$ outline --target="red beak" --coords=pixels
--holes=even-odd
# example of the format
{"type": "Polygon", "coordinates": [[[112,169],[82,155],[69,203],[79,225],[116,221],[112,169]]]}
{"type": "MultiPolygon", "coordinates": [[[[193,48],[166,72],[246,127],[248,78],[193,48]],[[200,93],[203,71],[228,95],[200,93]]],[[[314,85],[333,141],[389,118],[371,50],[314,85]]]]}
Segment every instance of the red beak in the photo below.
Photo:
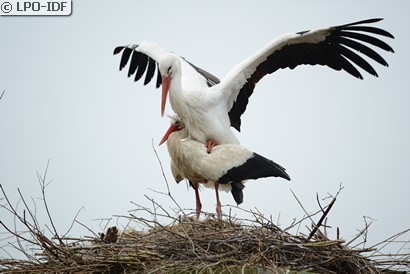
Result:
{"type": "Polygon", "coordinates": [[[163,144],[168,139],[170,134],[174,132],[179,130],[177,126],[173,124],[171,124],[171,125],[161,140],[159,144],[159,146],[163,144]]]}
{"type": "Polygon", "coordinates": [[[167,97],[170,85],[171,77],[169,74],[168,76],[164,77],[163,75],[162,80],[162,94],[161,111],[161,117],[165,116],[164,115],[165,108],[166,102],[167,97]]]}

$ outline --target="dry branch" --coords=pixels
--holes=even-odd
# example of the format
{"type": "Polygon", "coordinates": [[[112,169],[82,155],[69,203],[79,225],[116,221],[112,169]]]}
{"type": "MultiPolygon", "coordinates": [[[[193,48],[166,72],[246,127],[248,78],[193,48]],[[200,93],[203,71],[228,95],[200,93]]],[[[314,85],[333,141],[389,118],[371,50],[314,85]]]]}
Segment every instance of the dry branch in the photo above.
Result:
{"type": "Polygon", "coordinates": [[[5,273],[131,273],[192,273],[256,273],[260,270],[269,270],[273,273],[285,273],[289,270],[313,273],[405,273],[410,271],[410,254],[406,252],[409,246],[409,241],[400,241],[409,233],[410,229],[399,233],[369,248],[359,248],[350,246],[356,239],[362,236],[366,239],[370,223],[365,220],[365,228],[350,241],[328,239],[325,229],[321,231],[324,222],[336,200],[335,196],[327,206],[319,205],[320,211],[309,214],[294,193],[295,198],[306,214],[301,220],[295,222],[286,229],[282,229],[256,209],[246,210],[238,207],[230,207],[228,215],[223,215],[222,220],[215,218],[213,214],[205,214],[206,218],[200,221],[196,220],[194,213],[186,214],[172,196],[167,185],[167,193],[161,192],[155,193],[167,196],[177,206],[176,210],[170,211],[152,198],[145,196],[152,206],[148,207],[133,203],[135,207],[128,215],[115,217],[127,220],[127,227],[121,228],[105,225],[102,232],[96,232],[74,219],[69,230],[76,224],[84,226],[92,236],[70,237],[66,233],[61,236],[53,222],[51,213],[47,204],[45,192],[48,164],[43,176],[38,176],[41,189],[43,205],[46,211],[52,236],[48,237],[38,223],[35,213],[29,206],[20,190],[18,190],[20,200],[24,207],[22,215],[13,205],[1,184],[0,189],[3,196],[0,200],[6,204],[0,205],[0,210],[12,215],[27,230],[18,232],[15,224],[13,229],[0,220],[0,224],[10,236],[15,237],[17,245],[10,243],[14,248],[24,254],[26,259],[0,258],[0,272],[5,273]],[[308,237],[298,233],[294,235],[289,232],[290,227],[300,226],[304,222],[308,222],[313,229],[308,237]],[[389,244],[400,242],[401,246],[397,254],[384,254],[380,251],[389,244]],[[242,211],[246,218],[232,217],[231,212],[232,208],[242,211]],[[313,220],[315,215],[322,214],[317,224],[313,220]],[[28,243],[32,246],[31,250],[23,249],[28,243]]]}
{"type": "MultiPolygon", "coordinates": [[[[7,230],[21,241],[30,241],[38,249],[36,253],[24,260],[11,259],[0,259],[0,272],[5,273],[50,273],[61,272],[92,273],[97,272],[118,273],[131,272],[148,273],[191,272],[206,273],[210,272],[227,273],[237,273],[242,270],[256,273],[256,269],[271,269],[274,273],[278,270],[309,271],[315,273],[384,273],[398,273],[397,269],[410,270],[409,254],[398,254],[388,257],[373,253],[373,256],[366,256],[367,253],[376,251],[376,247],[357,249],[352,249],[342,240],[331,240],[323,233],[316,237],[313,232],[310,240],[302,235],[293,235],[277,226],[272,221],[259,212],[243,210],[251,217],[247,219],[241,219],[225,214],[222,221],[210,216],[201,221],[197,221],[194,216],[181,212],[177,215],[173,212],[169,212],[152,198],[146,197],[151,201],[153,209],[133,204],[137,207],[130,215],[119,217],[128,219],[131,226],[143,228],[139,230],[129,228],[120,232],[117,227],[110,227],[103,233],[93,233],[91,237],[78,238],[58,236],[56,228],[52,225],[53,239],[47,238],[40,230],[34,216],[21,196],[31,221],[19,215],[11,205],[4,189],[0,186],[10,214],[14,214],[26,227],[32,237],[24,237],[1,223],[7,230]],[[139,216],[138,212],[147,213],[153,217],[147,218],[139,216]],[[158,221],[158,214],[169,224],[158,221]]],[[[385,241],[394,241],[404,234],[398,234],[385,241]]],[[[327,205],[324,213],[328,214],[331,206],[327,205]]],[[[321,221],[314,225],[320,230],[321,221]]],[[[380,247],[388,243],[379,243],[380,247]]]]}

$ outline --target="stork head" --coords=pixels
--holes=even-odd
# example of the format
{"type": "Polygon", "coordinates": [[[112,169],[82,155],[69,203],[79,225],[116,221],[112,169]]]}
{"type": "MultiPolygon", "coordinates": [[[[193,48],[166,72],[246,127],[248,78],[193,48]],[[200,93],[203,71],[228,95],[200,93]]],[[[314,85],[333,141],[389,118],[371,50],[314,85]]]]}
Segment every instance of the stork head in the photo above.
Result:
{"type": "Polygon", "coordinates": [[[162,94],[161,111],[161,115],[163,118],[165,109],[166,101],[171,81],[175,74],[178,69],[180,69],[180,62],[178,56],[174,54],[170,53],[165,55],[160,59],[159,64],[159,71],[161,75],[162,79],[162,94]]]}
{"type": "Polygon", "coordinates": [[[169,116],[171,120],[171,124],[169,128],[165,134],[164,135],[159,144],[160,145],[162,145],[169,137],[173,132],[181,130],[185,128],[185,126],[183,122],[179,116],[175,114],[176,115],[169,116]]]}

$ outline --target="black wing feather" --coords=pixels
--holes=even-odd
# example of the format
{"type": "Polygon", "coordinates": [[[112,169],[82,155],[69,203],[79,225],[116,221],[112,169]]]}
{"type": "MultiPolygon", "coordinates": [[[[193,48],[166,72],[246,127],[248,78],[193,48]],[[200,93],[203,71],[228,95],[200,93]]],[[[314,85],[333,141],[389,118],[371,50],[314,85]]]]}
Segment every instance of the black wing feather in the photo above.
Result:
{"type": "Polygon", "coordinates": [[[380,55],[375,51],[367,46],[356,41],[351,39],[349,39],[342,37],[337,37],[335,40],[340,44],[344,45],[350,48],[352,48],[361,53],[367,56],[382,65],[387,66],[388,66],[388,64],[381,55],[380,55]]]}
{"type": "Polygon", "coordinates": [[[125,47],[126,46],[119,46],[115,48],[113,52],[113,55],[119,54],[125,47]]]}
{"type": "MultiPolygon", "coordinates": [[[[129,46],[119,46],[114,49],[114,55],[118,54],[122,52],[120,63],[120,71],[127,65],[131,55],[131,59],[128,72],[128,77],[135,74],[134,81],[139,81],[144,74],[145,73],[144,85],[150,83],[155,74],[155,70],[157,72],[157,76],[155,82],[156,89],[162,85],[162,79],[159,70],[157,62],[147,55],[143,53],[138,51],[138,45],[133,45],[129,46]]],[[[217,77],[206,71],[198,67],[187,61],[195,70],[205,78],[209,87],[219,83],[220,81],[217,77]]]]}
{"type": "Polygon", "coordinates": [[[347,31],[341,31],[340,34],[340,36],[344,37],[348,37],[371,44],[380,48],[387,51],[394,52],[394,51],[388,44],[381,40],[372,36],[367,35],[365,34],[347,31]]]}
{"type": "Polygon", "coordinates": [[[350,26],[344,28],[345,30],[358,31],[362,31],[364,32],[376,34],[391,38],[394,38],[394,36],[390,33],[385,30],[378,28],[366,26],[350,26]]]}
{"type": "Polygon", "coordinates": [[[341,45],[336,46],[338,47],[341,54],[341,55],[345,56],[348,60],[350,60],[357,65],[369,73],[377,77],[378,76],[377,73],[374,69],[367,61],[357,54],[349,49],[341,45]]]}
{"type": "MultiPolygon", "coordinates": [[[[387,62],[375,51],[363,43],[369,44],[373,46],[391,52],[395,51],[385,42],[369,34],[379,35],[384,37],[395,38],[392,34],[382,29],[369,26],[363,26],[363,24],[369,24],[378,22],[382,20],[381,18],[374,18],[329,28],[329,32],[323,41],[316,43],[305,43],[284,45],[281,49],[276,51],[257,67],[256,71],[249,77],[248,82],[241,89],[229,113],[230,120],[233,127],[240,131],[241,117],[245,110],[256,83],[266,75],[274,72],[279,69],[289,68],[292,69],[300,65],[322,65],[327,66],[335,70],[343,70],[355,77],[360,79],[364,79],[356,66],[377,77],[377,71],[361,56],[365,56],[385,66],[388,66],[387,62]]],[[[296,33],[299,35],[306,35],[310,31],[304,31],[296,33]]]]}
{"type": "MultiPolygon", "coordinates": [[[[387,51],[394,52],[394,50],[385,42],[375,37],[367,34],[373,34],[391,38],[395,38],[392,34],[382,29],[364,25],[379,22],[382,18],[374,18],[329,28],[329,32],[323,41],[316,43],[306,43],[286,45],[276,51],[258,66],[256,70],[241,89],[229,113],[231,126],[240,131],[241,121],[241,116],[245,111],[250,97],[253,93],[254,88],[259,81],[266,75],[274,72],[279,69],[283,69],[288,68],[293,69],[300,65],[322,65],[327,66],[335,70],[343,70],[355,77],[363,79],[361,74],[356,67],[356,66],[377,77],[377,71],[363,58],[358,54],[361,54],[387,67],[388,64],[381,55],[363,43],[366,43],[387,51]]],[[[128,76],[135,74],[135,81],[138,81],[146,71],[144,86],[152,80],[157,70],[156,87],[159,88],[162,82],[157,63],[151,58],[137,51],[138,45],[133,45],[125,47],[121,46],[114,49],[114,54],[122,53],[120,64],[120,71],[126,66],[132,52],[131,64],[128,72],[128,76]]],[[[188,62],[197,72],[204,76],[207,81],[208,86],[212,86],[220,82],[218,78],[188,62]]],[[[303,31],[296,34],[303,35],[310,31],[303,31]]]]}
{"type": "Polygon", "coordinates": [[[339,27],[334,27],[337,28],[344,28],[355,25],[368,24],[375,23],[383,20],[383,18],[373,18],[371,19],[367,19],[346,24],[338,26],[339,27]]]}
{"type": "Polygon", "coordinates": [[[130,67],[129,65],[128,76],[129,77],[134,74],[137,68],[138,68],[139,62],[138,63],[139,56],[138,52],[134,51],[132,53],[130,67]]]}
{"type": "Polygon", "coordinates": [[[162,84],[162,78],[159,70],[159,66],[157,63],[157,75],[156,88],[159,88],[162,84]]]}
{"type": "Polygon", "coordinates": [[[122,55],[120,63],[120,65],[119,69],[122,70],[127,64],[130,56],[133,50],[129,48],[125,48],[122,55]]]}
{"type": "MultiPolygon", "coordinates": [[[[138,60],[139,64],[137,72],[136,71],[134,80],[135,82],[139,80],[142,77],[146,70],[148,61],[148,56],[145,55],[141,53],[138,53],[138,60]]],[[[131,66],[132,62],[130,65],[131,66]]]]}
{"type": "Polygon", "coordinates": [[[156,62],[152,59],[148,57],[148,67],[146,75],[144,82],[144,85],[147,85],[152,79],[155,73],[156,66],[156,62]]]}
{"type": "Polygon", "coordinates": [[[269,159],[266,158],[254,152],[251,157],[245,162],[239,166],[231,168],[227,173],[222,176],[218,179],[218,183],[224,184],[234,182],[251,179],[256,179],[268,177],[280,177],[290,181],[290,176],[286,173],[285,168],[269,159]]]}

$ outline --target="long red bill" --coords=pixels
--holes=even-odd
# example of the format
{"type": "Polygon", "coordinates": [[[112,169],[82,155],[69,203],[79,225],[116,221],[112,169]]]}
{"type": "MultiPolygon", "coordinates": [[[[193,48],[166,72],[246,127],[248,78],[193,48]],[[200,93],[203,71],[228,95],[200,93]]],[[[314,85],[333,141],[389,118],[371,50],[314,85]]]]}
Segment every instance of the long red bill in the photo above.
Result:
{"type": "Polygon", "coordinates": [[[165,108],[166,102],[167,97],[170,85],[171,77],[169,76],[165,76],[167,77],[162,77],[162,93],[161,110],[161,117],[165,116],[164,115],[165,108]]]}
{"type": "Polygon", "coordinates": [[[159,146],[163,144],[168,139],[170,134],[178,130],[178,127],[176,125],[172,124],[171,125],[161,140],[159,144],[159,146]]]}

